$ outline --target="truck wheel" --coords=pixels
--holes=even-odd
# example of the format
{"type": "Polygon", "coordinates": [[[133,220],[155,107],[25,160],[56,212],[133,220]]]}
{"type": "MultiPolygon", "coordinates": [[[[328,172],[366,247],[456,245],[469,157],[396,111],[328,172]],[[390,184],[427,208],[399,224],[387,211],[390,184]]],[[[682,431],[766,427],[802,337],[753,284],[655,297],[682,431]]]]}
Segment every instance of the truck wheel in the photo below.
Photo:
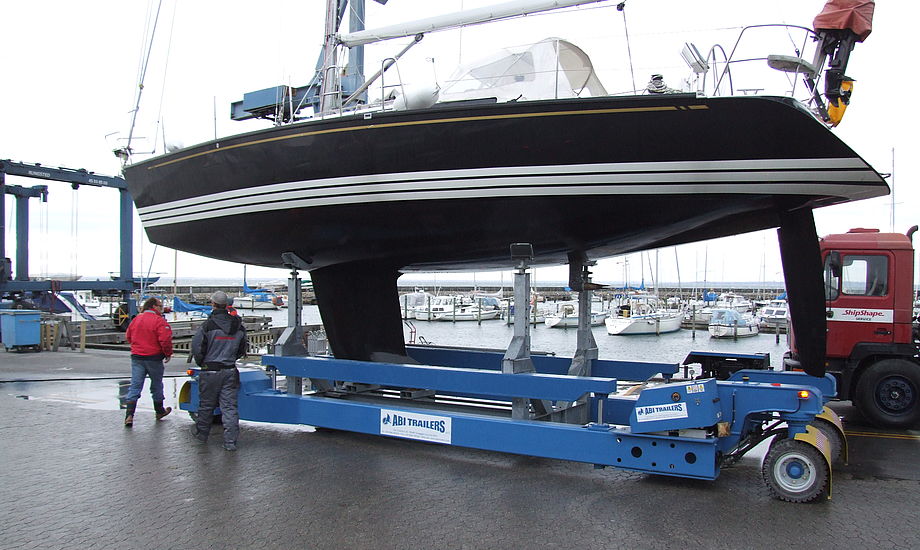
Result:
{"type": "Polygon", "coordinates": [[[879,427],[898,428],[911,428],[920,422],[920,365],[903,359],[885,359],[868,367],[861,377],[857,387],[855,403],[868,421],[879,427]]]}
{"type": "Polygon", "coordinates": [[[829,468],[821,452],[807,443],[791,439],[783,439],[774,442],[765,457],[762,467],[762,475],[772,494],[777,498],[785,501],[797,503],[811,502],[825,494],[828,488],[829,468]]]}

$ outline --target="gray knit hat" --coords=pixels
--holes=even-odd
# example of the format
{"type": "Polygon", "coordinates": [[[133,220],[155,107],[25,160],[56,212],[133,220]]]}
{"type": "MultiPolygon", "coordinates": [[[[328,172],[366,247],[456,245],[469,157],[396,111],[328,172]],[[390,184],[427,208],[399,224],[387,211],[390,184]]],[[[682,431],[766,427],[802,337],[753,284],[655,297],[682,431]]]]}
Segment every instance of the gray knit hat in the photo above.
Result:
{"type": "Polygon", "coordinates": [[[229,300],[227,295],[225,292],[218,290],[211,295],[211,302],[217,305],[224,306],[228,305],[229,300]]]}

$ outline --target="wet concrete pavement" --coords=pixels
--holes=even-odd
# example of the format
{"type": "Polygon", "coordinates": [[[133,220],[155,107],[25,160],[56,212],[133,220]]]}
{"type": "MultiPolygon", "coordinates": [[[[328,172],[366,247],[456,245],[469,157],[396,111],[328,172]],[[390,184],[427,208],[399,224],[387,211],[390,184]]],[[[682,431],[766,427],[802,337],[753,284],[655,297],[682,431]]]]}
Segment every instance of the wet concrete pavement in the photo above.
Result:
{"type": "MultiPolygon", "coordinates": [[[[333,431],[243,422],[239,452],[223,452],[216,436],[207,444],[197,443],[188,431],[191,421],[183,412],[155,422],[147,393],[133,430],[123,429],[118,408],[119,378],[129,371],[126,353],[92,351],[85,353],[0,354],[0,535],[0,548],[339,548],[458,549],[543,547],[548,548],[920,548],[920,530],[914,519],[920,503],[920,466],[916,465],[920,440],[916,431],[885,432],[862,426],[846,402],[834,406],[848,416],[852,461],[835,470],[833,500],[806,505],[787,504],[770,498],[755,457],[749,457],[711,482],[632,473],[615,469],[595,470],[589,465],[333,431]]],[[[182,377],[166,380],[167,399],[175,399],[182,377]]],[[[168,370],[179,374],[186,366],[175,359],[168,370]]]]}

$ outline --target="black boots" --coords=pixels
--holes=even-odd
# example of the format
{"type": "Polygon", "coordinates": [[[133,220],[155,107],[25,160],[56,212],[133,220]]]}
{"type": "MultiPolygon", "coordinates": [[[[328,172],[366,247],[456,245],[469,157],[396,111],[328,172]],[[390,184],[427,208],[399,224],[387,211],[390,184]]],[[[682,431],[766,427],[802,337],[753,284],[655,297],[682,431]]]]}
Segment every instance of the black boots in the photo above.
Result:
{"type": "Polygon", "coordinates": [[[164,408],[162,401],[154,401],[154,407],[156,415],[156,419],[160,420],[166,416],[172,411],[171,407],[164,408]]]}
{"type": "Polygon", "coordinates": [[[133,427],[133,419],[136,408],[136,401],[133,402],[126,402],[126,414],[124,422],[124,426],[127,428],[133,427]]]}
{"type": "MultiPolygon", "coordinates": [[[[124,426],[128,428],[132,427],[137,403],[136,401],[132,402],[126,402],[125,405],[126,414],[124,422],[124,426]]],[[[172,407],[164,407],[162,401],[154,401],[154,407],[156,418],[157,420],[161,420],[172,412],[172,407]]]]}

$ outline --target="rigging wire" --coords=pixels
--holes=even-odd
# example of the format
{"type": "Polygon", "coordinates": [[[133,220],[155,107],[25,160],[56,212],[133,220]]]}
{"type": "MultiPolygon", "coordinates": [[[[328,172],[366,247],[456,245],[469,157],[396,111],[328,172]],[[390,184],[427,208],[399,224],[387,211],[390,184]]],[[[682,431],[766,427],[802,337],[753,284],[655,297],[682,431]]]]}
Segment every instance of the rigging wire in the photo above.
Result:
{"type": "Polygon", "coordinates": [[[638,94],[634,73],[634,67],[629,36],[625,7],[626,3],[625,0],[616,5],[617,10],[623,14],[623,21],[628,54],[631,77],[633,88],[633,94],[638,94]]]}
{"type": "MultiPolygon", "coordinates": [[[[153,22],[152,27],[149,27],[149,40],[141,56],[142,59],[139,70],[138,83],[138,88],[136,96],[135,106],[132,113],[132,118],[126,148],[127,155],[131,154],[131,142],[132,140],[144,86],[144,82],[150,58],[157,25],[162,4],[162,0],[159,0],[153,22]]],[[[145,34],[148,32],[145,27],[145,34]]]]}
{"type": "MultiPolygon", "coordinates": [[[[171,47],[175,26],[176,14],[178,10],[178,2],[175,2],[170,25],[170,30],[167,45],[162,77],[160,95],[160,100],[158,106],[156,128],[154,132],[154,153],[156,148],[156,138],[157,130],[161,130],[165,154],[166,150],[165,124],[163,122],[163,109],[165,98],[165,91],[167,79],[169,62],[171,55],[171,47]]],[[[153,38],[151,35],[151,46],[153,38]]]]}
{"type": "Polygon", "coordinates": [[[152,270],[153,264],[158,247],[158,245],[155,245],[151,256],[146,275],[142,275],[141,283],[140,288],[140,295],[144,296],[146,290],[145,289],[151,285],[149,284],[150,278],[150,274],[152,270]]]}

